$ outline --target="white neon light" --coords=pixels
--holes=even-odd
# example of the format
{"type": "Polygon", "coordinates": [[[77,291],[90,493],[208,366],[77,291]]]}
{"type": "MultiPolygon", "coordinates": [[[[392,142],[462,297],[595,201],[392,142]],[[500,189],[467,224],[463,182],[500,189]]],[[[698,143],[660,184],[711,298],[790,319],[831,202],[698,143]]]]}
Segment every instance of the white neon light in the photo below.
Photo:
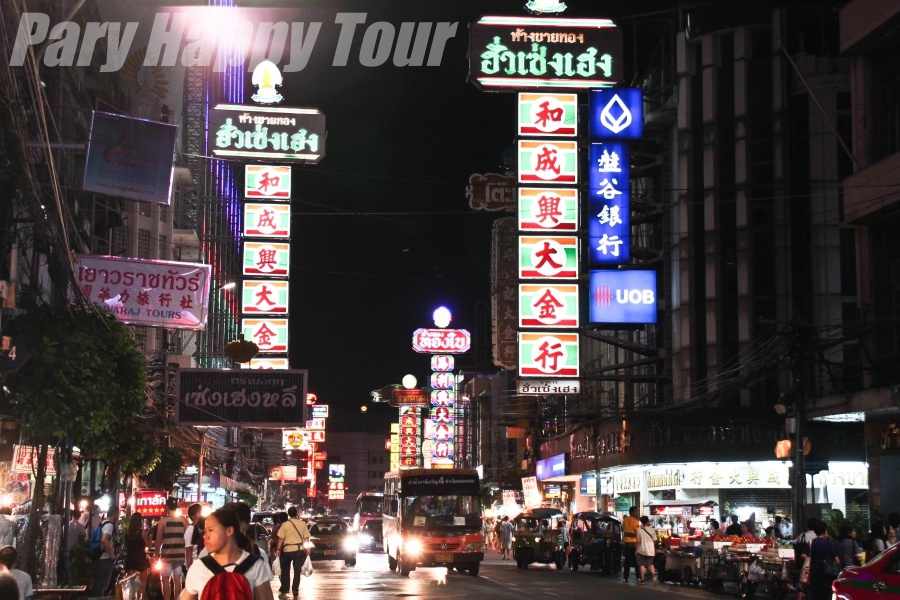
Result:
{"type": "Polygon", "coordinates": [[[604,80],[579,80],[557,79],[517,78],[491,77],[481,77],[476,78],[483,87],[513,87],[524,88],[528,87],[545,88],[605,88],[614,87],[618,81],[604,80]]]}
{"type": "Polygon", "coordinates": [[[302,160],[316,160],[321,158],[321,154],[300,154],[278,153],[257,152],[247,151],[223,150],[214,150],[213,154],[217,157],[221,156],[226,157],[249,157],[269,159],[276,158],[302,160]]]}
{"type": "Polygon", "coordinates": [[[606,28],[617,28],[616,24],[610,19],[586,19],[570,18],[536,17],[494,16],[484,16],[477,22],[481,24],[513,26],[539,26],[562,27],[595,28],[605,29],[606,28]]]}
{"type": "Polygon", "coordinates": [[[217,104],[214,108],[217,110],[232,110],[250,112],[278,113],[291,114],[321,114],[321,110],[310,108],[272,107],[266,107],[249,105],[217,104]]]}

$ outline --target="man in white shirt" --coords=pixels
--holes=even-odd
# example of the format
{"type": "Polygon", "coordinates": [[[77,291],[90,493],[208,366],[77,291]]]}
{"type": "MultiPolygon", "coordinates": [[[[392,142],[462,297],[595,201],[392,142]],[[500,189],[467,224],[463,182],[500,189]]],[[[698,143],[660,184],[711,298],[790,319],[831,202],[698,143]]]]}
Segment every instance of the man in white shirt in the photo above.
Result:
{"type": "Polygon", "coordinates": [[[31,600],[33,596],[33,587],[31,577],[28,573],[14,568],[17,558],[17,551],[11,546],[6,546],[0,549],[0,564],[7,568],[9,573],[16,581],[19,595],[17,600],[31,600]]]}

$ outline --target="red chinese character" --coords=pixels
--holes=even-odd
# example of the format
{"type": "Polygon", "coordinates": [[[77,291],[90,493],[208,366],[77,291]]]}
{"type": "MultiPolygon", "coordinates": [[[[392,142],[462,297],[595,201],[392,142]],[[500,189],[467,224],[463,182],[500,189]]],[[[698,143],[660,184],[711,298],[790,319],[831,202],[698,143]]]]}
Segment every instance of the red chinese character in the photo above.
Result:
{"type": "Polygon", "coordinates": [[[109,289],[104,287],[99,290],[98,294],[98,298],[100,301],[104,301],[108,300],[111,296],[109,289]]]}
{"type": "Polygon", "coordinates": [[[252,336],[257,340],[259,346],[264,347],[271,345],[272,338],[277,334],[269,328],[264,322],[252,336]]]}
{"type": "Polygon", "coordinates": [[[549,170],[558,175],[560,172],[560,168],[557,163],[558,153],[556,149],[552,149],[544,146],[541,153],[537,158],[536,171],[542,171],[549,170]]]}
{"type": "Polygon", "coordinates": [[[137,301],[138,304],[143,306],[148,305],[150,301],[149,297],[149,293],[145,291],[138,292],[137,301]]]}
{"type": "Polygon", "coordinates": [[[545,241],[543,243],[543,249],[534,254],[541,259],[535,267],[539,270],[543,265],[548,263],[552,268],[558,269],[562,267],[562,265],[553,261],[552,256],[557,253],[556,249],[551,247],[549,242],[545,241]]]}
{"type": "Polygon", "coordinates": [[[119,299],[122,305],[123,304],[127,304],[128,300],[130,299],[130,295],[127,289],[123,289],[121,293],[119,295],[119,299]]]}
{"type": "Polygon", "coordinates": [[[560,221],[556,217],[562,216],[562,212],[559,210],[560,198],[557,196],[552,196],[542,195],[538,201],[539,210],[538,219],[543,224],[548,218],[554,226],[556,224],[560,221]]]}
{"type": "Polygon", "coordinates": [[[534,122],[542,127],[546,127],[548,121],[560,122],[562,120],[563,112],[563,108],[549,109],[549,101],[544,101],[539,105],[541,109],[537,114],[538,119],[534,122]]]}
{"type": "Polygon", "coordinates": [[[268,248],[263,248],[259,250],[258,255],[257,268],[260,270],[273,269],[277,266],[276,257],[276,251],[268,248]]]}
{"type": "Polygon", "coordinates": [[[545,341],[539,348],[540,352],[534,359],[535,361],[540,363],[543,370],[547,370],[548,368],[547,363],[550,362],[549,370],[557,370],[558,360],[563,354],[560,343],[556,343],[551,346],[549,342],[545,341]]]}
{"type": "Polygon", "coordinates": [[[278,186],[280,182],[280,177],[270,177],[268,172],[264,172],[262,176],[259,181],[258,191],[259,190],[265,193],[267,192],[270,185],[274,186],[278,186]]]}
{"type": "Polygon", "coordinates": [[[263,285],[260,290],[255,296],[257,299],[255,303],[259,307],[264,301],[270,305],[276,305],[270,298],[271,294],[271,290],[267,286],[263,285]]]}
{"type": "Polygon", "coordinates": [[[192,296],[187,294],[182,296],[180,303],[181,309],[189,309],[193,308],[192,296]]]}
{"type": "Polygon", "coordinates": [[[556,319],[556,309],[561,308],[563,305],[552,293],[549,288],[533,306],[536,307],[540,307],[540,311],[539,318],[544,319],[556,319]]]}
{"type": "Polygon", "coordinates": [[[169,307],[172,299],[171,294],[167,293],[161,293],[158,300],[160,307],[169,307]]]}
{"type": "Polygon", "coordinates": [[[257,229],[261,229],[264,227],[268,227],[273,229],[277,228],[276,224],[273,218],[274,214],[272,210],[264,209],[260,215],[258,221],[257,225],[257,229]]]}

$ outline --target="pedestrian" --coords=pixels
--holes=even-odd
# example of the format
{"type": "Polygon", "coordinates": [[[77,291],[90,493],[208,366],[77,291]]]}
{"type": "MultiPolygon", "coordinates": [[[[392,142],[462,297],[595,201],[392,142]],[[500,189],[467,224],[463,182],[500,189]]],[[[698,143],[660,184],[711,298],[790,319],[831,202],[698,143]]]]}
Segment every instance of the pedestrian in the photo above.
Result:
{"type": "Polygon", "coordinates": [[[854,528],[848,524],[843,524],[840,528],[838,539],[836,545],[839,560],[841,567],[855,566],[857,556],[862,550],[859,546],[856,539],[856,532],[854,528]]]}
{"type": "Polygon", "coordinates": [[[187,573],[184,589],[179,600],[198,600],[203,597],[205,589],[212,579],[214,585],[206,595],[207,598],[237,600],[273,600],[271,584],[271,571],[260,555],[251,555],[249,551],[249,540],[240,532],[240,522],[234,509],[223,508],[216,511],[204,519],[204,548],[207,554],[193,562],[187,573]],[[244,578],[222,576],[223,573],[236,573],[244,578]]]}
{"type": "Polygon", "coordinates": [[[731,524],[726,528],[725,535],[730,536],[740,536],[742,533],[742,527],[740,523],[737,515],[732,514],[729,518],[730,518],[731,524]]]}
{"type": "Polygon", "coordinates": [[[810,546],[810,569],[809,584],[807,590],[807,600],[830,600],[832,596],[831,584],[837,576],[840,569],[839,557],[834,542],[828,535],[826,525],[821,522],[816,522],[814,529],[816,536],[810,546]]]}
{"type": "Polygon", "coordinates": [[[514,528],[507,515],[502,518],[500,529],[500,542],[502,559],[506,560],[510,558],[514,528]]]}
{"type": "Polygon", "coordinates": [[[286,522],[288,518],[287,513],[283,512],[278,512],[273,515],[273,526],[269,543],[269,562],[271,566],[276,558],[279,540],[278,535],[278,531],[282,524],[286,522]]]}
{"type": "Polygon", "coordinates": [[[14,577],[4,567],[0,572],[0,600],[18,600],[19,596],[19,592],[17,583],[14,577]]]}
{"type": "Polygon", "coordinates": [[[629,510],[629,514],[623,519],[623,552],[624,556],[623,569],[623,581],[627,583],[629,579],[632,567],[634,568],[636,577],[639,572],[636,560],[637,532],[640,527],[640,521],[638,518],[638,507],[632,506],[629,510]]]}
{"type": "Polygon", "coordinates": [[[651,583],[656,579],[655,558],[655,546],[657,539],[657,533],[650,523],[649,518],[645,515],[640,518],[641,525],[638,531],[638,541],[636,549],[636,555],[639,572],[638,578],[638,583],[645,583],[647,569],[650,573],[651,583]]]}
{"type": "Polygon", "coordinates": [[[11,508],[8,506],[0,507],[0,547],[7,546],[15,546],[15,534],[16,526],[14,521],[11,516],[11,508]]]}
{"type": "Polygon", "coordinates": [[[802,545],[810,546],[812,542],[817,536],[815,532],[818,520],[814,518],[808,518],[806,525],[806,530],[797,538],[796,543],[802,545]]]}
{"type": "Polygon", "coordinates": [[[709,519],[709,532],[708,534],[710,537],[721,534],[720,526],[719,522],[715,519],[709,519]]]}
{"type": "Polygon", "coordinates": [[[887,548],[886,539],[886,533],[884,523],[880,521],[876,521],[872,523],[867,550],[872,558],[885,550],[887,548]]]}
{"type": "Polygon", "coordinates": [[[173,600],[179,596],[182,588],[183,569],[185,561],[185,519],[178,515],[178,500],[173,497],[169,497],[166,502],[167,515],[160,519],[157,525],[155,543],[160,561],[160,570],[161,586],[164,600],[173,600]]]}
{"type": "Polygon", "coordinates": [[[106,513],[98,515],[97,524],[91,532],[91,548],[97,558],[94,564],[94,578],[91,596],[105,596],[110,587],[116,554],[114,544],[115,525],[106,518],[106,513]]]}
{"type": "Polygon", "coordinates": [[[189,506],[188,511],[188,523],[185,529],[184,537],[185,547],[185,556],[186,564],[188,568],[199,550],[198,546],[202,546],[202,505],[198,503],[194,503],[189,506]]]}
{"type": "Polygon", "coordinates": [[[82,521],[80,511],[74,509],[71,514],[71,518],[67,525],[64,546],[64,550],[61,563],[62,577],[64,582],[72,584],[71,575],[72,553],[74,549],[86,541],[86,530],[82,521]]]}
{"type": "Polygon", "coordinates": [[[304,521],[298,518],[298,511],[295,505],[288,508],[288,520],[280,526],[278,533],[278,551],[280,558],[280,586],[279,593],[281,597],[286,597],[290,588],[295,598],[299,596],[299,588],[301,577],[301,569],[307,557],[305,543],[309,541],[311,536],[304,521]],[[292,565],[294,573],[292,583],[290,578],[292,565]]]}
{"type": "Polygon", "coordinates": [[[149,543],[148,537],[143,527],[143,519],[140,513],[136,512],[131,515],[125,539],[125,559],[124,568],[127,573],[137,573],[141,584],[142,595],[146,595],[147,584],[150,565],[146,552],[146,548],[149,543]]]}
{"type": "Polygon", "coordinates": [[[11,546],[0,547],[0,563],[16,581],[18,592],[18,600],[31,600],[33,596],[33,588],[31,576],[27,573],[18,569],[14,568],[17,561],[17,550],[11,546]]]}
{"type": "Polygon", "coordinates": [[[502,549],[501,532],[503,523],[502,519],[496,519],[493,528],[493,537],[494,547],[497,551],[502,553],[502,549]]]}
{"type": "Polygon", "coordinates": [[[900,530],[900,513],[893,512],[888,515],[886,545],[890,547],[898,543],[898,530],[900,530]]]}
{"type": "Polygon", "coordinates": [[[783,539],[788,537],[785,532],[786,525],[785,524],[782,516],[776,515],[774,518],[774,534],[776,539],[783,539]]]}

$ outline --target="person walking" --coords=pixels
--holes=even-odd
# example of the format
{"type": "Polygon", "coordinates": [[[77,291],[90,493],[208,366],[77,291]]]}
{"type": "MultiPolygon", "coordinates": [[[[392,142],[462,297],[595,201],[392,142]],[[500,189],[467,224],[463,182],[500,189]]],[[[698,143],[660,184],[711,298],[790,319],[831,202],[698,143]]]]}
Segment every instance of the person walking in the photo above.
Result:
{"type": "Polygon", "coordinates": [[[31,576],[27,573],[21,570],[15,568],[18,556],[16,549],[11,546],[0,547],[0,563],[16,581],[18,590],[18,600],[31,600],[33,596],[33,586],[31,576]]]}
{"type": "Polygon", "coordinates": [[[636,560],[637,532],[640,527],[640,521],[638,518],[638,507],[632,506],[629,510],[629,514],[623,519],[623,581],[627,584],[633,566],[637,577],[639,570],[636,560]]]}
{"type": "Polygon", "coordinates": [[[886,533],[884,523],[880,521],[876,521],[872,523],[867,549],[869,553],[869,557],[875,557],[887,548],[886,539],[886,533]]]}
{"type": "Polygon", "coordinates": [[[62,581],[68,583],[72,584],[71,577],[72,553],[74,548],[86,541],[86,530],[82,521],[82,516],[79,510],[72,510],[71,519],[67,525],[63,550],[64,550],[61,562],[62,581]]]}
{"type": "Polygon", "coordinates": [[[656,579],[655,558],[655,546],[657,539],[657,531],[651,526],[648,516],[642,516],[640,520],[641,526],[638,530],[638,543],[636,549],[636,555],[639,572],[638,579],[639,583],[646,583],[646,573],[649,569],[652,583],[656,579]]]}
{"type": "Polygon", "coordinates": [[[104,514],[98,516],[98,522],[91,534],[91,541],[92,545],[96,542],[97,559],[94,563],[94,578],[91,596],[106,596],[111,584],[115,557],[115,549],[113,540],[115,532],[115,526],[104,514]]]}
{"type": "Polygon", "coordinates": [[[290,588],[294,596],[298,596],[301,577],[301,569],[307,557],[307,552],[304,545],[311,537],[304,520],[298,518],[298,511],[296,506],[291,506],[288,510],[288,520],[279,527],[278,534],[278,550],[280,558],[280,587],[279,592],[282,597],[286,596],[290,588]],[[294,573],[292,583],[290,579],[292,565],[294,573]],[[289,588],[289,583],[293,584],[289,588]]]}
{"type": "Polygon", "coordinates": [[[271,584],[271,571],[260,555],[251,555],[247,538],[240,532],[240,523],[235,511],[225,508],[216,511],[204,519],[204,545],[207,555],[193,562],[187,573],[184,589],[180,595],[179,600],[199,600],[203,595],[204,590],[210,582],[221,577],[222,581],[212,596],[237,600],[273,600],[271,584]],[[245,585],[239,577],[222,576],[222,573],[234,573],[244,578],[245,585]]]}
{"type": "Polygon", "coordinates": [[[509,559],[512,545],[513,532],[514,528],[507,515],[502,518],[500,526],[500,544],[502,559],[507,560],[509,559]]]}
{"type": "Polygon", "coordinates": [[[155,542],[161,564],[160,574],[162,591],[164,600],[173,600],[180,595],[182,588],[183,567],[185,562],[185,522],[183,518],[177,515],[178,507],[178,502],[176,498],[170,497],[166,501],[167,515],[159,520],[156,531],[155,542]]]}
{"type": "Polygon", "coordinates": [[[278,531],[282,525],[286,522],[288,518],[287,513],[283,512],[278,512],[273,515],[273,525],[271,535],[269,542],[269,562],[271,566],[277,557],[278,545],[279,544],[278,531]]]}
{"type": "Polygon", "coordinates": [[[202,523],[202,505],[198,503],[194,503],[188,507],[188,523],[185,530],[184,537],[186,553],[186,564],[189,568],[195,557],[202,547],[203,524],[202,523]]]}
{"type": "Polygon", "coordinates": [[[826,525],[822,522],[815,522],[814,531],[817,537],[813,540],[810,546],[810,572],[807,593],[807,600],[830,600],[832,596],[831,584],[837,576],[840,569],[840,559],[833,540],[828,535],[826,525]]]}
{"type": "Polygon", "coordinates": [[[125,539],[125,559],[124,568],[127,573],[137,573],[141,584],[141,593],[142,597],[146,595],[148,576],[150,564],[146,552],[146,548],[149,543],[148,537],[143,528],[143,519],[141,514],[136,512],[131,515],[125,539]]]}
{"type": "Polygon", "coordinates": [[[854,528],[848,524],[841,525],[836,548],[841,567],[856,566],[856,556],[862,551],[856,539],[856,532],[854,528]]]}

